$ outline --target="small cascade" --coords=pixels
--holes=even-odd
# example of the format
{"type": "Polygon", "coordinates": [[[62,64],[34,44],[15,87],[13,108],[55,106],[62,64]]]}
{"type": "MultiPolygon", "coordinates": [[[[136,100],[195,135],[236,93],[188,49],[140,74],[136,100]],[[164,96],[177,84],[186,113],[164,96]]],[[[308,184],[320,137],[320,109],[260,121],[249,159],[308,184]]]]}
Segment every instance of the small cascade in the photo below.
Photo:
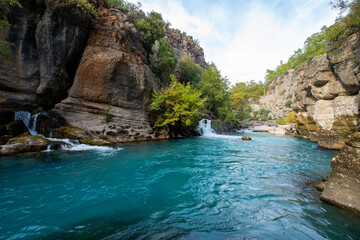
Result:
{"type": "Polygon", "coordinates": [[[203,136],[211,137],[213,136],[217,136],[216,132],[211,128],[211,120],[205,119],[201,119],[203,120],[199,121],[199,125],[197,129],[195,130],[197,131],[203,136]]]}
{"type": "Polygon", "coordinates": [[[48,146],[46,152],[50,152],[56,150],[76,151],[97,150],[104,151],[115,150],[119,150],[122,148],[115,149],[110,147],[100,146],[95,146],[84,144],[80,144],[78,140],[68,139],[62,139],[52,138],[52,130],[50,133],[50,137],[48,138],[41,134],[37,132],[36,128],[37,120],[38,116],[43,115],[49,116],[46,112],[41,112],[31,116],[31,113],[24,111],[15,112],[15,116],[14,121],[23,121],[29,132],[32,135],[40,136],[45,138],[51,142],[48,146]]]}
{"type": "Polygon", "coordinates": [[[36,125],[37,120],[38,116],[42,113],[38,113],[34,115],[31,115],[31,113],[24,111],[17,111],[19,112],[15,112],[15,116],[14,120],[17,121],[23,121],[23,122],[27,128],[31,135],[44,136],[38,133],[37,134],[36,125]]]}

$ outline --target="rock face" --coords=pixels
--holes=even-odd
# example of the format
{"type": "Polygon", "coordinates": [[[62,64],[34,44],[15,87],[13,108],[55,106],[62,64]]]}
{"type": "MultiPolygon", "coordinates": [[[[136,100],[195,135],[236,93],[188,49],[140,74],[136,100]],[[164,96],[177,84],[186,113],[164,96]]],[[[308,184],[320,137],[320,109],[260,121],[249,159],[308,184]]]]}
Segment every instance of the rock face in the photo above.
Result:
{"type": "Polygon", "coordinates": [[[360,213],[360,144],[360,133],[358,132],[351,136],[345,147],[331,160],[331,166],[333,170],[325,183],[323,191],[320,197],[323,200],[339,206],[341,207],[348,208],[357,212],[360,213]]]}
{"type": "Polygon", "coordinates": [[[320,147],[332,149],[340,149],[345,146],[345,143],[349,135],[358,131],[359,101],[358,95],[360,87],[359,81],[360,65],[360,33],[354,33],[347,38],[342,44],[334,43],[330,45],[328,53],[314,57],[310,63],[300,69],[295,70],[290,70],[289,73],[271,83],[268,93],[260,100],[265,109],[271,110],[273,115],[282,115],[292,110],[297,111],[297,124],[298,136],[309,139],[318,143],[320,147]],[[286,101],[291,100],[293,103],[291,108],[284,107],[286,101]]]}
{"type": "MultiPolygon", "coordinates": [[[[1,105],[1,111],[24,109],[32,109],[39,105],[49,108],[67,96],[67,92],[73,81],[75,73],[83,52],[90,28],[90,20],[77,9],[70,9],[63,0],[40,0],[36,1],[22,0],[23,8],[14,7],[5,13],[5,17],[12,26],[9,28],[1,30],[1,40],[6,40],[17,44],[11,51],[12,60],[0,59],[0,97],[6,100],[1,105]]],[[[93,0],[101,7],[101,1],[93,0]]]]}
{"type": "Polygon", "coordinates": [[[189,56],[193,57],[196,63],[198,64],[204,69],[208,67],[208,65],[205,60],[204,53],[203,49],[196,43],[195,42],[192,36],[188,36],[184,33],[183,32],[182,34],[180,30],[170,28],[166,28],[166,32],[165,39],[169,42],[172,49],[174,53],[177,57],[179,60],[185,56],[189,56]]]}
{"type": "Polygon", "coordinates": [[[114,141],[143,140],[169,138],[170,136],[166,129],[154,131],[150,124],[151,120],[148,116],[147,109],[151,98],[152,90],[159,87],[152,72],[147,64],[146,55],[136,29],[124,12],[117,8],[101,9],[98,13],[99,17],[95,23],[76,74],[68,97],[56,106],[53,112],[62,116],[69,124],[86,130],[94,134],[103,135],[114,141]]]}

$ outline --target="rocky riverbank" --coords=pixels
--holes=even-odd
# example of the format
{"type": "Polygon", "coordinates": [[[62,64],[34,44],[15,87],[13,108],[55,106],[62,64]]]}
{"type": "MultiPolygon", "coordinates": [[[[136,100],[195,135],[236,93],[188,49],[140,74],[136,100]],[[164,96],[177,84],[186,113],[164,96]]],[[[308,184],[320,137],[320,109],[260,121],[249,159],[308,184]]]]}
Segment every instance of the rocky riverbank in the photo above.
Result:
{"type": "Polygon", "coordinates": [[[336,42],[329,44],[327,53],[314,57],[310,63],[296,70],[291,70],[286,74],[272,82],[267,93],[260,101],[261,106],[270,111],[272,116],[281,116],[293,110],[297,111],[296,130],[296,136],[318,142],[319,147],[331,149],[341,150],[331,162],[333,171],[329,176],[321,195],[321,199],[336,205],[360,211],[360,186],[359,152],[357,147],[359,140],[359,94],[360,86],[359,82],[360,66],[360,32],[355,32],[340,43],[336,42]],[[285,103],[290,100],[294,102],[291,107],[286,107],[285,103]]]}

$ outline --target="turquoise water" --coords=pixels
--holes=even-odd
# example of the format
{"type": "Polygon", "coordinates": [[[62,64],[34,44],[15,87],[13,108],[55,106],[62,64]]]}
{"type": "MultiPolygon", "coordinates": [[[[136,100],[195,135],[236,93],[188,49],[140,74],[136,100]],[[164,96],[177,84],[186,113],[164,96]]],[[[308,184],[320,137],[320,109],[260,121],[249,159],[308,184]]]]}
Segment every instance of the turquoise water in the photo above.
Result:
{"type": "Polygon", "coordinates": [[[318,198],[319,192],[310,185],[312,180],[327,175],[330,171],[330,161],[335,152],[326,150],[318,149],[316,144],[305,140],[288,137],[277,137],[264,133],[246,133],[254,141],[242,141],[238,135],[209,138],[203,137],[125,145],[119,150],[108,151],[56,152],[4,158],[0,158],[0,239],[360,239],[360,217],[346,211],[322,202],[318,198]]]}

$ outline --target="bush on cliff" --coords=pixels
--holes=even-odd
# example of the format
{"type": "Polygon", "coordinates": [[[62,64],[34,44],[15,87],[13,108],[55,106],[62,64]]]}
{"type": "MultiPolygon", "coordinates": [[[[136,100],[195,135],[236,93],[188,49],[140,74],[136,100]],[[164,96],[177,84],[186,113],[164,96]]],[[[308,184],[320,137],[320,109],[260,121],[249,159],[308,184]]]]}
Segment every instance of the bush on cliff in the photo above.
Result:
{"type": "Polygon", "coordinates": [[[141,10],[141,3],[139,2],[136,4],[122,0],[107,0],[108,4],[111,5],[116,5],[121,6],[123,10],[127,13],[128,17],[134,22],[136,22],[146,18],[146,14],[141,10]]]}
{"type": "Polygon", "coordinates": [[[182,58],[181,58],[179,62],[179,68],[178,66],[180,77],[179,81],[183,83],[187,83],[189,82],[193,84],[197,84],[200,80],[202,69],[200,65],[195,63],[194,58],[193,58],[190,56],[186,56],[182,58]]]}
{"type": "Polygon", "coordinates": [[[197,125],[199,120],[204,114],[204,103],[206,99],[201,99],[201,92],[199,91],[190,84],[183,84],[177,81],[177,79],[171,74],[171,82],[169,87],[154,91],[153,95],[152,102],[149,108],[157,117],[154,127],[160,127],[168,125],[173,125],[180,124],[184,127],[195,128],[197,125]]]}
{"type": "Polygon", "coordinates": [[[77,8],[86,16],[92,19],[96,19],[98,17],[97,10],[94,5],[88,2],[88,0],[66,0],[66,5],[69,6],[76,8],[77,8]]]}
{"type": "Polygon", "coordinates": [[[315,33],[308,37],[305,42],[303,48],[298,50],[294,51],[294,54],[290,57],[286,63],[280,61],[280,65],[279,65],[273,70],[267,69],[265,79],[266,90],[270,84],[273,80],[286,74],[289,69],[294,69],[298,68],[303,65],[310,62],[314,56],[326,53],[326,48],[327,44],[326,35],[327,27],[323,26],[320,32],[315,33]]]}
{"type": "Polygon", "coordinates": [[[331,1],[333,8],[339,9],[342,13],[348,10],[349,14],[344,17],[340,16],[337,20],[335,24],[328,28],[326,32],[326,37],[328,41],[340,41],[340,42],[348,36],[356,31],[359,31],[360,27],[360,0],[350,1],[341,0],[331,1]]]}
{"type": "Polygon", "coordinates": [[[166,24],[162,17],[163,16],[159,13],[153,11],[149,13],[148,13],[145,19],[142,19],[138,21],[136,21],[136,25],[138,29],[141,33],[142,34],[145,46],[144,45],[146,52],[150,53],[152,45],[154,44],[156,40],[161,40],[165,35],[165,33],[164,28],[166,24]]]}
{"type": "Polygon", "coordinates": [[[150,62],[153,68],[155,74],[160,78],[163,83],[167,85],[170,81],[170,75],[175,69],[177,59],[175,55],[172,51],[168,42],[164,40],[159,40],[161,41],[156,40],[156,41],[152,48],[152,53],[150,56],[150,62]]]}
{"type": "Polygon", "coordinates": [[[282,117],[280,116],[276,121],[276,123],[280,125],[284,125],[294,123],[296,122],[296,113],[297,112],[293,111],[289,113],[284,117],[282,117]]]}

